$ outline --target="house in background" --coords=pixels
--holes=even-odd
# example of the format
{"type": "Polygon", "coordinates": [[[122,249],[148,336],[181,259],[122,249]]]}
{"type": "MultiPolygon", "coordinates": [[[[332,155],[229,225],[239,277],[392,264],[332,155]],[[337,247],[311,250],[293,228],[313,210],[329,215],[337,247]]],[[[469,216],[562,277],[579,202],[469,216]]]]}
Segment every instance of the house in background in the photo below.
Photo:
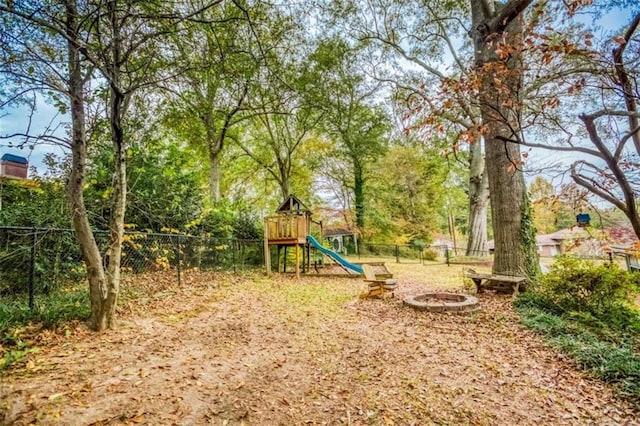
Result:
{"type": "Polygon", "coordinates": [[[606,229],[611,245],[606,251],[610,253],[612,257],[614,256],[623,258],[625,262],[628,271],[636,272],[640,272],[640,241],[631,227],[625,226],[619,226],[615,227],[611,227],[606,229]]]}
{"type": "MultiPolygon", "coordinates": [[[[550,234],[536,235],[536,243],[538,252],[541,257],[551,257],[571,251],[582,246],[593,246],[585,243],[594,239],[584,228],[576,226],[574,227],[560,230],[550,234]]],[[[494,253],[494,240],[488,242],[489,252],[494,253]]],[[[590,247],[588,251],[592,251],[590,247]]]]}
{"type": "Polygon", "coordinates": [[[327,229],[323,231],[323,235],[335,252],[342,253],[346,255],[357,253],[357,238],[354,232],[345,228],[334,228],[332,229],[327,229]]]}
{"type": "Polygon", "coordinates": [[[584,245],[586,247],[585,243],[594,238],[583,228],[575,225],[574,227],[560,230],[550,234],[538,235],[535,237],[539,255],[543,257],[552,257],[556,255],[566,253],[584,245]]]}
{"type": "Polygon", "coordinates": [[[546,235],[536,235],[536,243],[539,256],[544,257],[552,257],[562,253],[562,247],[561,242],[546,235]]]}
{"type": "Polygon", "coordinates": [[[0,177],[15,179],[26,179],[28,171],[28,160],[23,157],[7,153],[0,157],[0,177]]]}
{"type": "Polygon", "coordinates": [[[434,234],[434,240],[429,246],[430,249],[435,251],[442,257],[446,256],[446,252],[454,249],[454,245],[453,241],[449,239],[443,234],[434,234]]]}
{"type": "Polygon", "coordinates": [[[622,257],[626,264],[627,270],[631,272],[640,272],[640,248],[637,243],[636,244],[614,245],[609,248],[609,251],[613,257],[614,256],[622,257]]]}

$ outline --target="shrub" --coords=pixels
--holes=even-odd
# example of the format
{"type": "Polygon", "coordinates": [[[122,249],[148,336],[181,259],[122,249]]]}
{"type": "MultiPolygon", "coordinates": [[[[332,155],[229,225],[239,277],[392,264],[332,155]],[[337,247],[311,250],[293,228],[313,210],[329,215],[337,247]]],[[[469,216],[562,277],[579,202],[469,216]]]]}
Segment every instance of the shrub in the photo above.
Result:
{"type": "Polygon", "coordinates": [[[436,261],[438,257],[438,255],[437,251],[430,249],[426,249],[424,250],[423,251],[423,260],[430,261],[436,261]]]}
{"type": "Polygon", "coordinates": [[[573,311],[579,311],[590,312],[597,316],[612,312],[629,305],[640,284],[640,274],[632,274],[622,270],[614,264],[608,264],[598,265],[588,261],[569,256],[562,256],[552,265],[548,274],[544,275],[536,291],[539,295],[538,303],[543,305],[547,309],[560,314],[573,311]]]}
{"type": "Polygon", "coordinates": [[[572,357],[579,366],[605,381],[614,383],[622,394],[636,401],[640,400],[640,386],[637,381],[640,375],[640,312],[631,299],[637,293],[640,274],[632,274],[621,270],[615,265],[599,265],[572,257],[557,258],[549,273],[544,276],[539,284],[517,298],[515,305],[525,325],[545,336],[551,345],[572,357]]]}

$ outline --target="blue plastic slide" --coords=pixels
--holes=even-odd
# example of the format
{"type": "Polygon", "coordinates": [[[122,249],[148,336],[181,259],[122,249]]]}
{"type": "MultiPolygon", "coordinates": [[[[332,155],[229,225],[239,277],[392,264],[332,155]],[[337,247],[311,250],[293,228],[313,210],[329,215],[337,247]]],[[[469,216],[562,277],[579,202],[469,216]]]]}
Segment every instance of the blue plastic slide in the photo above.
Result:
{"type": "Polygon", "coordinates": [[[321,245],[312,235],[308,235],[307,240],[311,245],[346,268],[351,270],[361,275],[363,272],[362,266],[352,263],[348,261],[334,251],[326,248],[321,245]]]}

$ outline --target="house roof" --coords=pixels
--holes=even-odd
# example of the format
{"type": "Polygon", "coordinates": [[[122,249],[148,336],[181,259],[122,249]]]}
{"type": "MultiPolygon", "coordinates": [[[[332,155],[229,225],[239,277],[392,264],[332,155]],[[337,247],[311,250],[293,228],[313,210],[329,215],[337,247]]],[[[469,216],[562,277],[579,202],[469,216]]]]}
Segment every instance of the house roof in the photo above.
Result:
{"type": "Polygon", "coordinates": [[[430,245],[431,247],[435,247],[448,245],[449,246],[453,246],[453,241],[445,238],[438,238],[431,242],[430,245]]]}
{"type": "Polygon", "coordinates": [[[589,233],[582,228],[577,226],[560,230],[553,233],[544,235],[540,235],[539,237],[545,237],[553,240],[560,241],[568,239],[582,239],[590,237],[589,233]]]}
{"type": "Polygon", "coordinates": [[[0,161],[7,161],[20,164],[24,164],[24,165],[28,164],[28,160],[24,157],[23,157],[16,155],[6,153],[5,155],[4,153],[0,159],[0,161]]]}
{"type": "MultiPolygon", "coordinates": [[[[536,244],[542,246],[558,246],[562,241],[570,239],[585,239],[591,237],[583,228],[577,227],[563,229],[550,234],[536,235],[536,244]]],[[[488,242],[488,248],[493,249],[495,245],[494,239],[488,242]]]]}
{"type": "Polygon", "coordinates": [[[549,235],[537,235],[536,238],[536,244],[542,246],[558,246],[560,242],[556,239],[550,238],[549,235]]]}
{"type": "Polygon", "coordinates": [[[323,231],[323,233],[325,237],[334,236],[338,236],[343,235],[341,236],[350,235],[354,235],[354,232],[345,228],[335,228],[333,229],[327,229],[323,231]]]}

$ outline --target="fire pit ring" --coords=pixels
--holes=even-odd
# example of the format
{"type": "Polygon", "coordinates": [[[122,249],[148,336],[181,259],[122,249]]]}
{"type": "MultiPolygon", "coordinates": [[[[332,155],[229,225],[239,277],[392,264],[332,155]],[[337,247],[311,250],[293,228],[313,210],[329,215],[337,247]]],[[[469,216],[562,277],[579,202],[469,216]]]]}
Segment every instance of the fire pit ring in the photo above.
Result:
{"type": "Polygon", "coordinates": [[[468,314],[478,310],[478,299],[473,296],[455,293],[437,292],[430,292],[408,297],[404,299],[403,303],[417,310],[442,313],[443,312],[458,314],[468,314]]]}

